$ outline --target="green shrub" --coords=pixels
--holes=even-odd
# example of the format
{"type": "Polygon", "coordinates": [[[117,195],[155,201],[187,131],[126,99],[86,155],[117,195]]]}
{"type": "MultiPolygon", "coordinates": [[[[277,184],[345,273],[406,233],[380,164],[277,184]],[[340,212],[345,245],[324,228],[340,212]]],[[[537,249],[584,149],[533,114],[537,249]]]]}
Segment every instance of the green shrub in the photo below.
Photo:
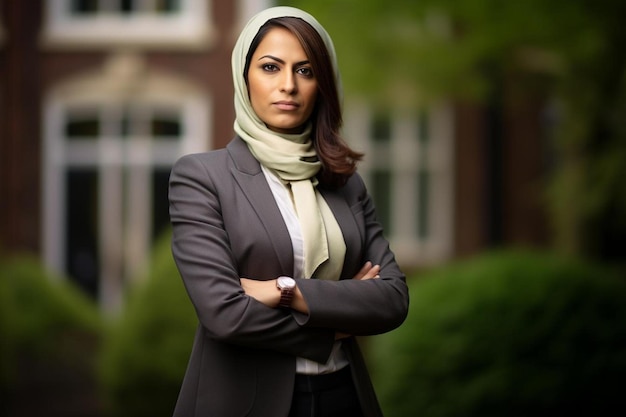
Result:
{"type": "Polygon", "coordinates": [[[170,234],[166,234],[157,244],[153,253],[149,276],[139,285],[131,290],[131,295],[122,314],[112,325],[102,356],[102,377],[110,413],[113,417],[171,416],[180,387],[189,356],[197,323],[197,319],[171,255],[170,246],[170,234]]]}
{"type": "Polygon", "coordinates": [[[64,403],[72,393],[61,391],[69,387],[81,386],[86,392],[95,393],[95,363],[94,358],[102,328],[96,305],[66,279],[56,276],[45,270],[40,261],[33,257],[24,255],[0,260],[0,390],[2,397],[0,410],[12,410],[15,414],[28,413],[23,410],[34,410],[38,402],[51,401],[41,407],[49,415],[63,415],[67,409],[64,403]],[[54,380],[55,386],[44,386],[47,380],[54,380]],[[45,398],[36,397],[40,393],[42,389],[45,398]]]}
{"type": "MultiPolygon", "coordinates": [[[[4,271],[0,273],[0,399],[5,397],[4,392],[10,384],[12,369],[13,357],[15,350],[15,335],[16,331],[13,322],[15,314],[12,310],[14,304],[9,292],[4,271]]],[[[1,265],[0,270],[4,269],[1,265]]]]}
{"type": "Polygon", "coordinates": [[[623,388],[626,377],[626,282],[601,267],[539,254],[501,252],[435,270],[418,279],[411,279],[411,308],[406,322],[394,332],[375,338],[370,342],[374,379],[387,417],[397,417],[599,415],[614,407],[623,410],[626,403],[623,388]]]}

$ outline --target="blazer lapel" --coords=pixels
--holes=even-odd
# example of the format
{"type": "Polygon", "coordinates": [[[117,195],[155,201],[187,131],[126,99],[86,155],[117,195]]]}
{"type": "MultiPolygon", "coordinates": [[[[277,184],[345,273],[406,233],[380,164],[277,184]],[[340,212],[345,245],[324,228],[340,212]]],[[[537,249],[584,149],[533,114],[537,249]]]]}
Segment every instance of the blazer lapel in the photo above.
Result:
{"type": "Polygon", "coordinates": [[[234,163],[231,173],[249,201],[264,227],[277,255],[282,270],[291,275],[294,269],[293,260],[293,248],[288,230],[258,161],[254,157],[243,140],[236,136],[226,147],[234,163]]]}
{"type": "MultiPolygon", "coordinates": [[[[236,136],[226,147],[234,163],[232,174],[246,196],[266,230],[268,237],[272,242],[283,271],[293,273],[293,248],[288,230],[258,162],[251,153],[243,140],[236,136]]],[[[343,194],[339,191],[320,187],[320,191],[336,218],[345,240],[346,246],[346,252],[342,279],[351,278],[360,267],[360,255],[364,240],[364,231],[359,228],[352,211],[343,194]]]]}

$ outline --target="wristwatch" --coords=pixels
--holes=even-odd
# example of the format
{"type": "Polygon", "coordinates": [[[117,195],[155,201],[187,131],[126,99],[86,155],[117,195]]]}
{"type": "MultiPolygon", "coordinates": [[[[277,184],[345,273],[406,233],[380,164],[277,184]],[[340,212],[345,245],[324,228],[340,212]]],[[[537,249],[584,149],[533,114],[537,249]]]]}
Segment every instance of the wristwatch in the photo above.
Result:
{"type": "Polygon", "coordinates": [[[294,295],[294,291],[296,283],[294,279],[290,277],[286,276],[281,276],[276,279],[277,287],[281,292],[280,300],[278,306],[282,308],[290,308],[292,300],[294,295]]]}

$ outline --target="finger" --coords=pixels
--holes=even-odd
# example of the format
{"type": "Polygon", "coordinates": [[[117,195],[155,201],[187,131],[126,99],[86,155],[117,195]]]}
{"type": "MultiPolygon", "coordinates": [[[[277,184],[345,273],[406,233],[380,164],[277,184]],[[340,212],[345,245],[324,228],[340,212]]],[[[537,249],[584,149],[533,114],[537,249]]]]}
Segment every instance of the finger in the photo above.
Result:
{"type": "Polygon", "coordinates": [[[372,263],[369,261],[367,261],[361,269],[354,277],[354,279],[361,279],[366,276],[366,275],[372,267],[372,263]]]}
{"type": "Polygon", "coordinates": [[[361,279],[372,279],[376,278],[379,274],[380,270],[380,266],[379,265],[375,265],[369,269],[361,279]]]}

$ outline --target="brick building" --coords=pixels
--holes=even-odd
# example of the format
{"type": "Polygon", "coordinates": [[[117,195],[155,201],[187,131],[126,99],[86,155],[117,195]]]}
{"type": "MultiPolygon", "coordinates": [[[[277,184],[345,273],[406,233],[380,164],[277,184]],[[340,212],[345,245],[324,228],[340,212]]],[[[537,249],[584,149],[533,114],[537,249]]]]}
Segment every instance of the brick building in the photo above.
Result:
{"type": "MultiPolygon", "coordinates": [[[[172,164],[181,154],[223,147],[232,137],[233,112],[230,55],[238,30],[248,17],[272,2],[257,0],[59,0],[18,2],[0,0],[0,246],[5,254],[25,251],[37,253],[47,266],[69,277],[97,299],[106,310],[114,310],[120,305],[125,284],[139,276],[154,240],[167,225],[167,178],[172,164]]],[[[473,254],[492,246],[512,244],[541,245],[547,238],[539,197],[543,170],[542,125],[536,103],[514,100],[503,91],[504,105],[488,106],[445,104],[417,113],[398,111],[376,112],[368,103],[349,96],[346,102],[345,137],[368,156],[360,169],[367,181],[399,261],[409,269],[473,254]]]]}

